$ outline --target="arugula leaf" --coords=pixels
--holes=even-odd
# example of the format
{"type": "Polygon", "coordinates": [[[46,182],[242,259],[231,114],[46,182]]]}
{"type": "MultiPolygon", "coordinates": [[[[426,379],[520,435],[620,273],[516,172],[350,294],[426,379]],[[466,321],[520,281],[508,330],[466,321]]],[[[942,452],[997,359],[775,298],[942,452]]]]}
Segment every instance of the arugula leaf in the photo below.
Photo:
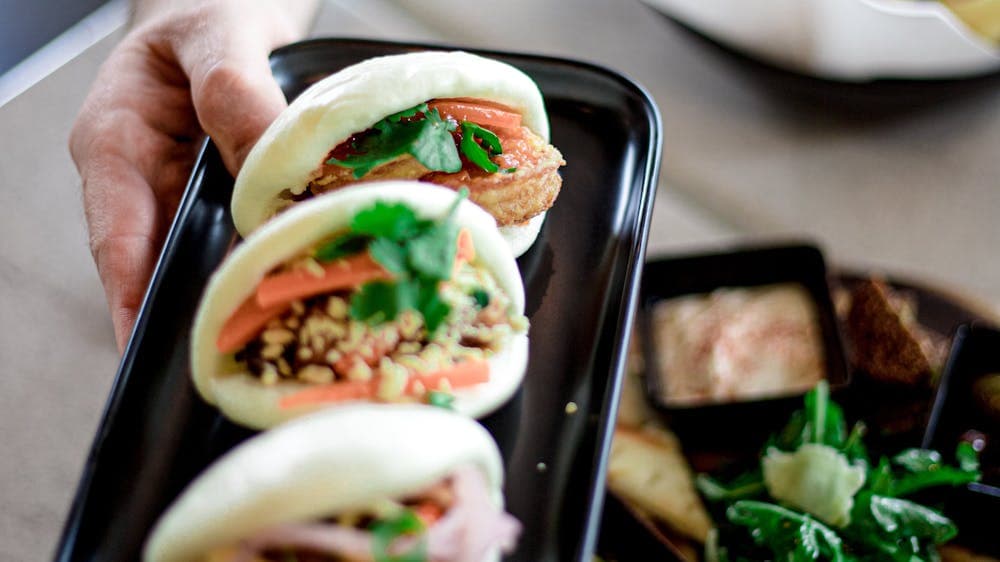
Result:
{"type": "Polygon", "coordinates": [[[435,390],[431,390],[428,394],[428,404],[432,406],[438,407],[443,409],[452,410],[454,409],[453,404],[455,397],[451,394],[447,392],[435,390]]]}
{"type": "Polygon", "coordinates": [[[947,485],[956,486],[978,481],[980,477],[979,472],[967,472],[960,469],[948,466],[941,466],[936,469],[906,474],[896,478],[890,488],[892,496],[906,496],[927,488],[947,485]]]}
{"type": "Polygon", "coordinates": [[[462,135],[460,146],[462,153],[470,161],[488,173],[495,173],[499,170],[499,166],[490,160],[491,156],[502,154],[502,147],[498,137],[491,131],[471,122],[465,121],[461,123],[462,135]],[[482,141],[488,147],[489,152],[480,145],[477,139],[482,141]]]}
{"type": "Polygon", "coordinates": [[[348,232],[320,246],[314,253],[314,257],[317,261],[324,262],[329,262],[358,253],[364,250],[370,241],[370,237],[365,235],[354,232],[348,232]]]}
{"type": "Polygon", "coordinates": [[[761,470],[757,470],[743,474],[728,484],[724,484],[705,474],[699,474],[696,478],[695,483],[698,490],[710,501],[731,501],[750,498],[761,495],[766,490],[761,470]]]}
{"type": "Polygon", "coordinates": [[[980,468],[979,458],[978,454],[973,445],[967,442],[961,442],[957,445],[955,456],[961,470],[968,472],[978,472],[980,468]]]}
{"type": "Polygon", "coordinates": [[[911,448],[903,451],[893,457],[892,461],[896,464],[912,472],[922,472],[930,470],[935,470],[941,466],[941,455],[936,451],[923,449],[911,448]]]}
{"type": "Polygon", "coordinates": [[[872,524],[884,535],[898,539],[912,537],[931,540],[934,544],[941,544],[957,536],[957,529],[951,520],[934,510],[911,501],[865,493],[858,497],[856,511],[867,516],[860,519],[860,526],[872,524]]]}
{"type": "Polygon", "coordinates": [[[858,495],[852,514],[852,523],[843,533],[853,542],[858,550],[871,550],[876,558],[899,562],[935,561],[939,559],[934,546],[948,541],[958,533],[953,522],[936,511],[910,501],[864,492],[858,495]]]}
{"type": "MultiPolygon", "coordinates": [[[[895,497],[909,495],[927,488],[947,485],[954,486],[966,484],[980,479],[978,468],[968,470],[943,464],[941,455],[935,451],[920,449],[906,449],[892,458],[892,463],[905,469],[903,474],[897,475],[892,472],[890,464],[885,458],[881,459],[879,466],[874,471],[877,475],[878,480],[869,487],[874,493],[895,497]]],[[[971,467],[970,458],[965,457],[966,466],[971,467]]]]}
{"type": "Polygon", "coordinates": [[[490,297],[487,291],[481,287],[474,288],[470,294],[476,303],[479,308],[484,308],[488,306],[490,302],[490,297]]]}
{"type": "Polygon", "coordinates": [[[756,544],[770,548],[775,556],[775,560],[785,560],[789,562],[810,561],[824,559],[836,562],[843,562],[845,557],[840,537],[833,530],[807,515],[800,514],[774,504],[758,501],[742,500],[734,503],[726,510],[726,517],[734,524],[748,527],[752,538],[756,544]]]}
{"type": "Polygon", "coordinates": [[[891,494],[893,482],[893,477],[890,462],[885,456],[881,457],[877,466],[869,471],[867,488],[876,494],[887,495],[891,494]]]}
{"type": "Polygon", "coordinates": [[[390,554],[390,549],[393,543],[401,537],[420,533],[424,531],[424,525],[412,510],[402,510],[398,516],[390,519],[377,520],[371,524],[370,529],[372,536],[372,555],[376,562],[428,562],[426,538],[422,537],[409,551],[395,555],[390,554]]]}
{"type": "Polygon", "coordinates": [[[451,133],[455,128],[454,124],[442,118],[437,110],[428,110],[426,104],[421,104],[385,118],[372,126],[373,133],[362,138],[352,145],[353,153],[340,160],[331,157],[326,163],[353,169],[354,178],[361,178],[376,167],[409,153],[424,166],[432,171],[457,172],[462,168],[462,162],[451,133]],[[422,113],[425,118],[414,120],[403,120],[422,113]]]}
{"type": "Polygon", "coordinates": [[[870,464],[867,449],[863,442],[863,438],[867,431],[867,426],[861,421],[855,423],[843,444],[841,450],[851,462],[863,461],[866,465],[870,464]]]}

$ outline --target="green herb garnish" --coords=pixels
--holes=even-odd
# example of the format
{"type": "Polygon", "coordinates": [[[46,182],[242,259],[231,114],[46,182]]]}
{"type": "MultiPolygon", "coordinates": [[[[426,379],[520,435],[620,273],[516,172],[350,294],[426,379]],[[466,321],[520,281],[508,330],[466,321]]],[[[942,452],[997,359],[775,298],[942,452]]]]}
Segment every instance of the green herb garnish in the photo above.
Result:
{"type": "MultiPolygon", "coordinates": [[[[361,178],[377,167],[409,153],[428,170],[452,173],[462,170],[462,162],[452,134],[457,127],[454,121],[444,119],[436,109],[429,109],[425,103],[389,116],[373,125],[371,131],[351,144],[351,153],[342,159],[330,158],[326,163],[353,169],[354,178],[361,178]]],[[[498,172],[498,166],[491,161],[491,157],[502,153],[501,143],[493,132],[473,123],[463,122],[461,126],[462,130],[461,153],[470,161],[489,173],[498,172]]]]}
{"type": "Polygon", "coordinates": [[[367,248],[373,259],[394,275],[394,280],[368,282],[351,297],[350,314],[352,318],[375,324],[393,320],[404,310],[415,310],[421,314],[428,333],[433,333],[444,321],[450,312],[450,306],[441,299],[438,288],[441,282],[450,279],[457,249],[458,227],[453,218],[460,201],[467,196],[467,190],[462,189],[442,221],[420,220],[409,207],[401,204],[388,204],[380,202],[358,213],[352,221],[350,231],[341,237],[358,236],[367,241],[367,248]]]}
{"type": "Polygon", "coordinates": [[[327,163],[352,169],[355,178],[361,178],[376,167],[409,153],[429,170],[453,173],[461,170],[462,164],[451,133],[456,128],[454,123],[443,119],[437,110],[428,110],[426,103],[412,108],[387,117],[376,123],[371,134],[363,137],[351,146],[353,153],[341,160],[330,158],[327,163]],[[422,119],[410,119],[419,113],[424,115],[422,119]]]}
{"type": "Polygon", "coordinates": [[[462,131],[461,152],[467,159],[489,173],[496,173],[500,167],[491,161],[491,157],[502,153],[502,148],[499,139],[494,133],[471,122],[463,122],[461,125],[462,131]],[[485,145],[485,149],[480,145],[480,141],[485,145]]]}
{"type": "Polygon", "coordinates": [[[352,232],[348,232],[320,246],[316,251],[314,255],[315,259],[321,262],[330,262],[348,256],[356,254],[364,250],[370,241],[370,237],[352,232]]]}
{"type": "Polygon", "coordinates": [[[757,545],[768,547],[774,554],[774,560],[785,560],[791,562],[822,559],[840,562],[844,560],[841,539],[834,530],[809,516],[769,503],[743,500],[736,502],[727,509],[726,516],[733,524],[748,527],[753,540],[757,545]]]}
{"type": "Polygon", "coordinates": [[[447,392],[435,390],[433,390],[428,393],[428,403],[429,405],[449,410],[454,409],[453,404],[455,397],[451,394],[447,392]]]}
{"type": "Polygon", "coordinates": [[[486,290],[480,287],[476,287],[470,294],[476,303],[479,308],[484,308],[488,306],[490,302],[490,297],[486,290]]]}
{"type": "Polygon", "coordinates": [[[377,520],[371,524],[370,529],[372,536],[372,554],[376,562],[427,562],[427,547],[425,538],[421,538],[409,551],[394,555],[389,552],[394,542],[403,536],[417,534],[423,532],[425,526],[412,510],[407,509],[400,512],[398,516],[389,519],[377,520]]]}
{"type": "Polygon", "coordinates": [[[977,453],[965,442],[956,451],[957,468],[944,463],[939,452],[910,448],[892,457],[881,457],[873,464],[862,441],[865,426],[858,422],[849,432],[842,409],[830,399],[828,387],[823,382],[806,395],[803,409],[794,413],[785,427],[767,439],[760,466],[727,483],[699,474],[695,484],[704,497],[724,509],[724,517],[705,550],[709,562],[748,562],[765,559],[790,562],[841,561],[935,562],[939,559],[935,548],[958,534],[953,522],[933,508],[919,504],[906,497],[928,487],[961,485],[979,479],[977,453]],[[765,555],[761,548],[768,548],[772,555],[765,555]]]}

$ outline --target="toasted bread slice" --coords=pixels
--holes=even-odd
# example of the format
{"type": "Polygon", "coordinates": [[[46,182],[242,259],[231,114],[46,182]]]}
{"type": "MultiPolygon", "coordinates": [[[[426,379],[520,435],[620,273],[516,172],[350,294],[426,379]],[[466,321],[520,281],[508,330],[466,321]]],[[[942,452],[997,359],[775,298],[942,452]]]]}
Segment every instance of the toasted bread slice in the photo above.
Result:
{"type": "Polygon", "coordinates": [[[616,429],[612,446],[608,470],[608,488],[616,495],[628,503],[660,520],[684,536],[703,542],[712,526],[711,520],[695,488],[691,470],[681,451],[677,438],[666,429],[648,425],[641,430],[620,426],[616,429]]]}
{"type": "Polygon", "coordinates": [[[913,385],[926,384],[934,373],[940,370],[944,357],[946,345],[942,337],[921,326],[916,319],[916,303],[904,295],[892,290],[883,280],[869,279],[857,284],[853,289],[847,317],[848,334],[853,350],[853,361],[856,367],[874,379],[882,382],[913,385]]]}

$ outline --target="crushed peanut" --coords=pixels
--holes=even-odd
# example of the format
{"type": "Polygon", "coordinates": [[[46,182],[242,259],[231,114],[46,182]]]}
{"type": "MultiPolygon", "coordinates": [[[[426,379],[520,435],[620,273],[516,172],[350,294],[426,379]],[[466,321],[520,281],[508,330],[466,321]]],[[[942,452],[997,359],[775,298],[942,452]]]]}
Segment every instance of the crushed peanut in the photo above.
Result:
{"type": "MultiPolygon", "coordinates": [[[[481,267],[465,264],[442,289],[441,297],[452,306],[452,312],[431,338],[427,333],[421,315],[413,310],[402,311],[393,322],[373,325],[350,318],[350,293],[346,291],[294,302],[282,316],[269,321],[260,334],[237,355],[237,359],[246,362],[251,373],[259,377],[263,384],[273,385],[283,380],[312,384],[328,384],[339,380],[362,381],[377,380],[376,396],[381,400],[397,401],[405,393],[412,374],[439,371],[464,360],[487,358],[502,347],[512,333],[528,329],[525,316],[510,313],[510,300],[500,289],[493,277],[481,267]],[[472,295],[474,290],[485,290],[489,296],[489,304],[481,309],[472,295]]],[[[288,266],[309,269],[323,266],[311,258],[294,261],[288,266]]],[[[414,381],[410,390],[415,396],[422,397],[430,390],[418,381],[414,381]]],[[[436,390],[451,392],[451,382],[444,378],[436,390]]]]}

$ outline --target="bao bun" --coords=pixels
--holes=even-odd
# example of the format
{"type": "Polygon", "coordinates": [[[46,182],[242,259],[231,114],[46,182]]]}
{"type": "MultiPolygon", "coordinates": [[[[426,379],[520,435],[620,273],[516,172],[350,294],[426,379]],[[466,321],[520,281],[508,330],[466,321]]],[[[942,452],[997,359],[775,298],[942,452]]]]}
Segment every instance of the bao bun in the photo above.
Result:
{"type": "MultiPolygon", "coordinates": [[[[549,127],[541,93],[531,78],[508,64],[463,52],[420,52],[374,58],[346,68],[314,84],[291,103],[268,128],[250,152],[236,180],[232,203],[232,213],[236,229],[245,236],[272,217],[283,202],[280,195],[287,190],[296,195],[304,192],[314,173],[332,149],[357,132],[365,130],[383,118],[432,99],[461,97],[485,99],[510,107],[522,115],[522,123],[545,141],[549,141],[549,127]]],[[[534,242],[541,220],[534,223],[504,227],[505,234],[523,238],[527,232],[534,242]]],[[[527,248],[522,239],[517,246],[527,248]]]]}
{"type": "MultiPolygon", "coordinates": [[[[211,278],[200,303],[193,330],[191,356],[193,378],[197,390],[206,401],[218,407],[227,417],[240,424],[255,428],[266,428],[324,406],[279,407],[281,397],[303,390],[300,383],[280,382],[267,387],[228,354],[219,353],[215,343],[224,324],[241,303],[252,294],[261,279],[276,266],[294,257],[340,229],[346,228],[354,215],[378,201],[405,203],[423,218],[442,219],[458,196],[453,190],[431,184],[407,181],[362,183],[306,200],[282,213],[256,231],[234,250],[211,278]]],[[[488,382],[454,391],[456,411],[479,418],[491,412],[507,401],[519,386],[527,365],[527,334],[523,332],[512,334],[501,350],[489,357],[490,378],[488,382]]],[[[498,231],[493,217],[465,199],[458,207],[454,220],[471,233],[478,262],[490,271],[518,314],[524,313],[524,288],[517,266],[509,248],[498,231]]]]}
{"type": "Polygon", "coordinates": [[[397,500],[419,493],[450,475],[458,466],[471,465],[482,471],[495,505],[501,506],[502,465],[500,455],[489,433],[477,423],[441,409],[426,406],[370,405],[349,406],[308,416],[258,436],[233,449],[191,483],[158,521],[143,550],[145,562],[174,562],[200,560],[212,549],[230,546],[264,528],[285,523],[308,522],[354,510],[370,508],[381,500],[397,500]]]}

